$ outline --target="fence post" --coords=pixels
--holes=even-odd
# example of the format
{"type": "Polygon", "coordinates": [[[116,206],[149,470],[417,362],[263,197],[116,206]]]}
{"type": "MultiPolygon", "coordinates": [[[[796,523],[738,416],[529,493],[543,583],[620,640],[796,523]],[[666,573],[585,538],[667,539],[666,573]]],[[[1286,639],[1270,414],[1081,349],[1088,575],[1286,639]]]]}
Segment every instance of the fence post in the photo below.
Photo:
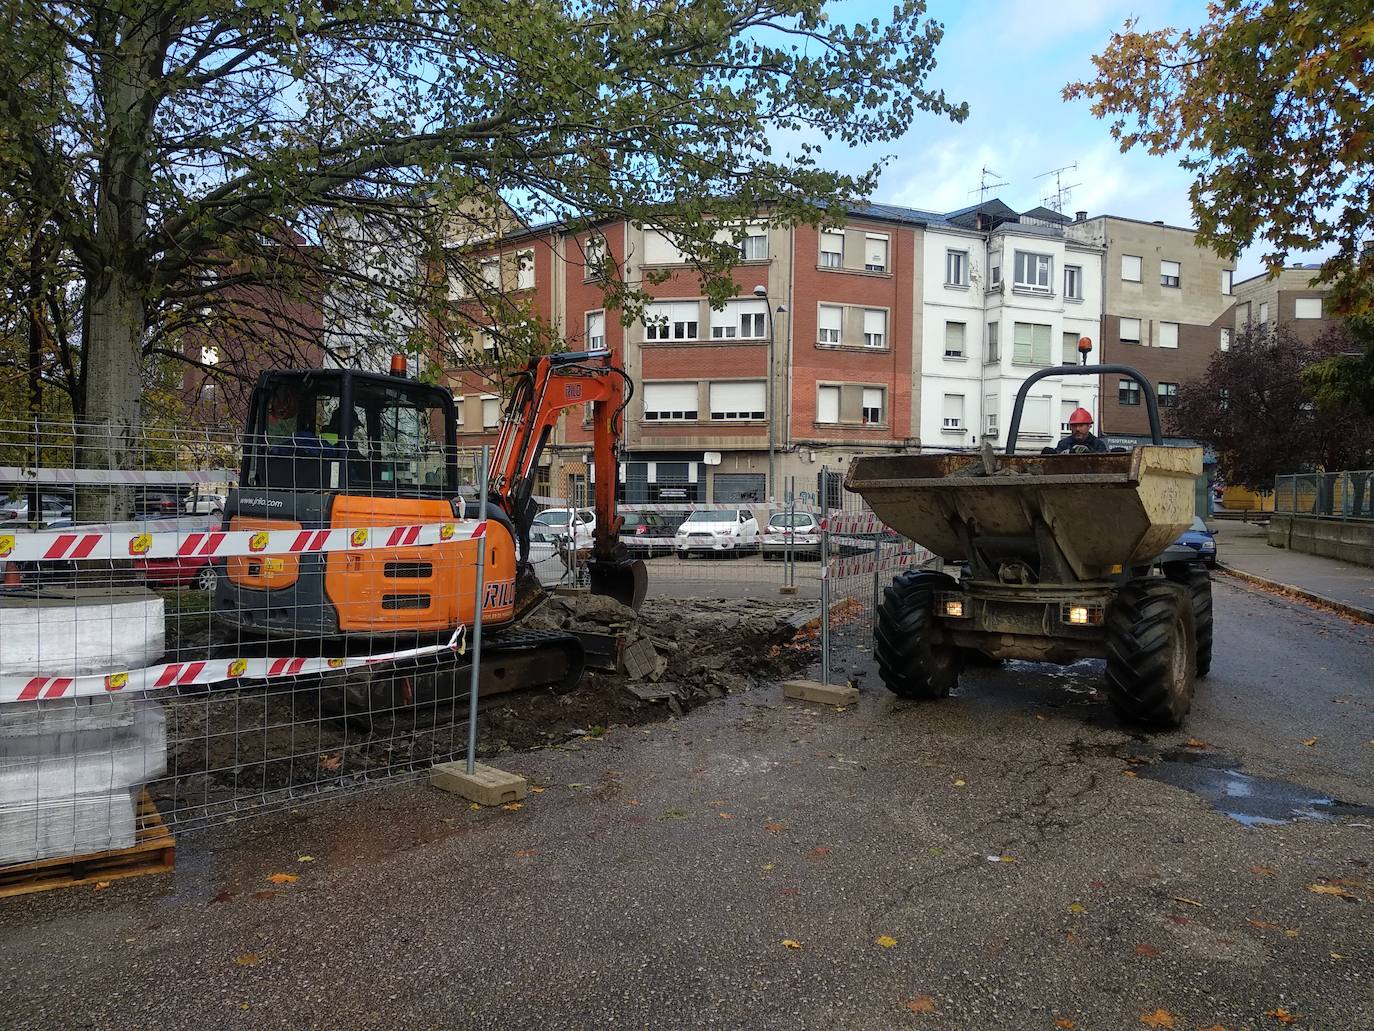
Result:
{"type": "MultiPolygon", "coordinates": [[[[485,555],[488,540],[484,537],[478,538],[475,605],[471,641],[471,664],[466,774],[472,777],[475,773],[475,756],[477,729],[484,593],[485,555]]],[[[488,495],[487,490],[489,455],[490,445],[482,445],[480,473],[477,484],[479,492],[479,521],[485,522],[487,515],[488,495]]]]}
{"type": "MultiPolygon", "coordinates": [[[[820,537],[821,615],[821,640],[822,662],[821,683],[828,686],[830,677],[830,631],[831,603],[829,531],[829,521],[828,492],[823,492],[821,503],[822,516],[820,537]]],[[[828,485],[827,470],[823,465],[821,473],[821,482],[828,485]]]]}

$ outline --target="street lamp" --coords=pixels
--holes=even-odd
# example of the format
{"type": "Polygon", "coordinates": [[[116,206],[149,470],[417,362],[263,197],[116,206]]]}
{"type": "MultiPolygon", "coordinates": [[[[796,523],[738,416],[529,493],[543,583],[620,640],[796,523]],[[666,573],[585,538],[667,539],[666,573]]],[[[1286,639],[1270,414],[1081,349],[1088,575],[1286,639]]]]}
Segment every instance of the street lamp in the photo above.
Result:
{"type": "MultiPolygon", "coordinates": [[[[775,396],[774,375],[775,363],[774,358],[775,348],[774,312],[769,299],[766,285],[759,285],[754,288],[754,295],[765,302],[767,314],[768,338],[767,369],[767,399],[766,408],[767,430],[767,469],[766,500],[771,503],[776,496],[775,454],[775,396]]],[[[782,314],[787,312],[786,306],[779,304],[775,313],[782,314]]]]}

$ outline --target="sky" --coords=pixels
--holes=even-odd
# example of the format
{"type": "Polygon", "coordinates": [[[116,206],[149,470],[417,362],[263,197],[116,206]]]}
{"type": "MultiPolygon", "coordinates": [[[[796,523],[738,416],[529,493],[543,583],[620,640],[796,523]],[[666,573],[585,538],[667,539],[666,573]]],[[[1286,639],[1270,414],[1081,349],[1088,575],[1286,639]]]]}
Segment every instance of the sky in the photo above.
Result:
{"type": "MultiPolygon", "coordinates": [[[[989,180],[1007,182],[987,193],[1022,211],[1041,203],[1053,190],[1054,177],[1036,178],[1053,169],[1077,165],[1062,174],[1064,185],[1075,184],[1063,203],[1067,213],[1086,209],[1091,215],[1110,214],[1193,227],[1187,192],[1191,179],[1174,157],[1155,157],[1138,150],[1122,155],[1105,122],[1094,118],[1086,101],[1063,102],[1059,94],[1066,83],[1092,76],[1091,58],[1129,18],[1139,16],[1141,29],[1198,26],[1206,19],[1205,0],[1158,0],[1144,9],[1139,0],[1054,0],[1048,4],[1020,0],[929,0],[928,16],[945,24],[945,37],[936,49],[937,66],[928,82],[954,101],[968,101],[970,114],[960,125],[930,114],[919,114],[902,140],[844,154],[827,151],[827,161],[849,172],[889,154],[895,158],[884,169],[873,200],[936,211],[953,210],[977,202],[981,169],[999,173],[989,180]]],[[[891,17],[891,0],[846,0],[831,7],[831,17],[851,21],[891,17]]],[[[1237,263],[1236,281],[1261,272],[1259,248],[1251,247],[1237,263]]]]}

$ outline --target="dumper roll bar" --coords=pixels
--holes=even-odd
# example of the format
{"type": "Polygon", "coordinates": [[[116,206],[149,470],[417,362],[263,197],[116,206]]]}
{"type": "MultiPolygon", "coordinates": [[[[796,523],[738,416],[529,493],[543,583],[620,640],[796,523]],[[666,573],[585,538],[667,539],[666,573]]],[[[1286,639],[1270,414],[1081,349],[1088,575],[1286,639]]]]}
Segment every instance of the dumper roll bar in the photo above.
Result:
{"type": "Polygon", "coordinates": [[[1153,386],[1141,372],[1132,367],[1116,364],[1095,365],[1069,365],[1047,368],[1036,371],[1025,380],[1018,391],[1014,405],[1005,451],[1009,455],[1014,454],[1024,405],[1029,388],[1041,379],[1051,376],[1073,376],[1115,374],[1129,376],[1141,386],[1144,397],[1153,445],[1163,445],[1163,440],[1158,405],[1153,386]]]}

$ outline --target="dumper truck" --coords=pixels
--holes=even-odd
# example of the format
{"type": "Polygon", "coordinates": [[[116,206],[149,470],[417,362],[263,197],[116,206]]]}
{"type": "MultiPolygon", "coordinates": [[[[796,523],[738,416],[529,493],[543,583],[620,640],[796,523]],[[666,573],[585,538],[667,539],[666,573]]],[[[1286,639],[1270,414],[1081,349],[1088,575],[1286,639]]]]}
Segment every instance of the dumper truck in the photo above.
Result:
{"type": "Polygon", "coordinates": [[[1067,665],[1085,658],[1105,659],[1105,695],[1124,719],[1153,727],[1177,727],[1189,711],[1197,679],[1208,674],[1212,653],[1212,600],[1209,573],[1200,563],[1167,561],[1161,556],[1194,519],[1194,485],[1203,468],[1201,447],[1164,447],[1154,388],[1138,370],[1122,365],[1066,366],[1038,370],[1019,388],[1002,456],[985,443],[983,451],[857,458],[846,477],[846,489],[860,495],[884,524],[933,552],[961,576],[921,569],[902,572],[886,590],[876,618],[874,651],[883,684],[904,699],[936,699],[950,694],[967,663],[996,664],[1008,658],[1067,665]],[[1026,394],[1037,381],[1052,376],[1110,375],[1128,376],[1140,384],[1151,428],[1152,444],[1102,453],[1015,453],[1026,394]]]}

